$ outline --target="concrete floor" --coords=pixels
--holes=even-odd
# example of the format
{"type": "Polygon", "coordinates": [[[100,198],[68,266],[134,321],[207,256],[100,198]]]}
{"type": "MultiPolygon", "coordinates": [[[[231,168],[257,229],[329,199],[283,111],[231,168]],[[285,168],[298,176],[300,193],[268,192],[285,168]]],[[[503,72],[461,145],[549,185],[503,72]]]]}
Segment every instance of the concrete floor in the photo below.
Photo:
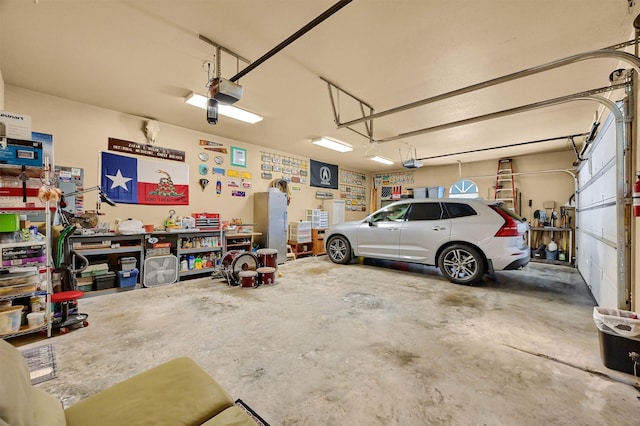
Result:
{"type": "Polygon", "coordinates": [[[637,425],[640,420],[640,394],[632,385],[638,383],[633,376],[607,369],[601,362],[597,330],[592,319],[593,302],[577,272],[572,268],[532,264],[523,271],[499,273],[475,287],[457,286],[443,279],[434,268],[366,262],[344,266],[334,265],[325,257],[299,259],[282,265],[275,285],[249,289],[228,286],[224,280],[205,278],[165,286],[81,299],[80,310],[89,314],[90,326],[46,341],[54,344],[59,368],[58,377],[39,386],[60,398],[66,406],[159,363],[184,355],[192,357],[235,398],[241,398],[272,425],[569,425],[637,425]]]}

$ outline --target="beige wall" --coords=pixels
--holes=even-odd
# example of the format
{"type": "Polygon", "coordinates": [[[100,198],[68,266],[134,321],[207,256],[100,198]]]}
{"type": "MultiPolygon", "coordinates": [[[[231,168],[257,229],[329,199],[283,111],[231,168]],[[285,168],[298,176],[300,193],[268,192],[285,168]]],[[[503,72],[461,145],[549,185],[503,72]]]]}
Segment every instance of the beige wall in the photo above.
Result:
{"type": "MultiPolygon", "coordinates": [[[[5,89],[4,86],[4,82],[1,69],[0,67],[0,110],[4,110],[4,93],[5,89]]],[[[0,63],[1,65],[1,60],[0,63]]]]}
{"type": "MultiPolygon", "coordinates": [[[[155,145],[186,151],[186,161],[190,166],[190,206],[151,206],[118,204],[116,208],[103,204],[101,210],[105,215],[100,217],[102,222],[113,223],[115,219],[137,218],[146,223],[161,225],[168,214],[169,209],[175,209],[177,215],[189,215],[195,212],[207,212],[220,213],[223,220],[240,218],[246,223],[253,221],[253,193],[267,191],[271,180],[263,180],[260,176],[261,156],[260,147],[160,122],[160,133],[155,145]],[[201,163],[196,156],[202,151],[199,146],[200,138],[220,142],[229,150],[230,146],[236,146],[247,150],[247,168],[231,167],[229,163],[229,154],[222,154],[226,162],[220,167],[252,172],[252,188],[247,190],[244,198],[231,196],[231,189],[226,186],[227,177],[209,174],[210,183],[203,192],[197,182],[201,177],[197,169],[201,163]],[[215,195],[215,180],[221,180],[223,185],[222,196],[215,195]]],[[[144,144],[146,140],[143,130],[145,118],[134,116],[38,93],[13,86],[5,85],[6,110],[31,116],[33,131],[54,134],[54,160],[56,165],[84,168],[86,187],[98,185],[100,180],[99,165],[99,152],[107,150],[108,138],[111,137],[144,144]]],[[[289,219],[293,221],[304,220],[305,209],[321,207],[322,201],[315,198],[316,189],[306,184],[292,184],[300,187],[301,191],[291,191],[292,199],[289,209],[289,219]]],[[[85,194],[85,209],[94,209],[98,194],[94,191],[85,194]]],[[[349,212],[346,216],[348,221],[364,215],[349,212]]],[[[300,158],[270,149],[269,153],[286,155],[292,158],[300,158]]],[[[208,167],[214,166],[213,155],[209,155],[208,167]]],[[[338,191],[334,191],[334,197],[339,197],[338,191]]]]}
{"type": "MultiPolygon", "coordinates": [[[[425,166],[414,171],[414,183],[407,187],[445,186],[445,195],[448,195],[450,186],[461,177],[473,180],[478,186],[481,198],[494,199],[495,177],[498,165],[498,160],[487,161],[464,163],[460,166],[456,165],[438,166],[433,167],[425,166]]],[[[557,207],[566,204],[574,191],[574,179],[570,173],[561,172],[520,175],[515,177],[515,184],[518,192],[522,194],[522,200],[521,215],[533,220],[533,211],[543,209],[543,201],[555,201],[557,207]],[[532,200],[532,207],[528,208],[528,200],[532,200]]],[[[575,154],[570,150],[519,157],[513,157],[513,167],[516,173],[527,173],[543,171],[572,169],[572,163],[575,159],[575,154]]]]}
{"type": "MultiPolygon", "coordinates": [[[[261,147],[160,122],[160,132],[156,145],[185,151],[187,161],[190,165],[190,206],[150,206],[118,204],[115,208],[103,204],[101,221],[112,223],[116,219],[136,218],[146,223],[161,225],[172,207],[178,215],[189,215],[195,212],[209,212],[220,213],[224,221],[240,217],[245,223],[253,221],[253,206],[252,193],[266,191],[271,181],[260,179],[261,147]],[[202,152],[198,144],[201,138],[223,143],[225,147],[236,146],[247,149],[247,169],[241,169],[252,173],[252,187],[244,198],[231,196],[231,189],[226,186],[227,177],[209,174],[207,177],[211,182],[204,192],[200,190],[197,153],[202,152]],[[223,192],[219,197],[215,195],[215,180],[222,180],[223,192]]],[[[108,138],[112,137],[140,143],[146,143],[143,127],[145,118],[134,116],[6,85],[5,90],[5,110],[31,116],[33,131],[54,134],[54,159],[56,165],[82,167],[85,173],[85,188],[99,184],[99,152],[107,149],[108,138]]],[[[573,181],[567,173],[524,175],[516,177],[516,186],[522,194],[523,205],[522,214],[532,220],[532,211],[542,208],[542,201],[554,200],[558,206],[566,203],[573,192],[573,181]],[[533,199],[533,207],[529,209],[527,201],[533,199]]],[[[554,153],[513,158],[516,172],[524,172],[570,168],[574,158],[571,150],[554,153]]],[[[461,164],[461,176],[475,181],[482,197],[493,198],[497,160],[461,164]]],[[[445,185],[446,191],[459,177],[459,167],[455,165],[415,168],[413,187],[445,185]]],[[[322,201],[315,198],[317,189],[305,184],[291,184],[300,187],[300,191],[293,191],[289,212],[290,221],[303,220],[305,209],[322,207],[322,201]]],[[[85,195],[85,209],[94,209],[97,197],[97,192],[90,192],[85,195]]],[[[346,219],[351,220],[364,217],[366,213],[347,212],[346,219]]],[[[222,166],[230,169],[228,153],[222,166]]],[[[372,184],[371,174],[366,178],[368,186],[372,184]]],[[[293,157],[286,153],[268,151],[272,153],[293,157]]],[[[339,198],[339,191],[333,191],[334,197],[339,198]]],[[[211,168],[214,164],[211,158],[207,163],[211,168]]]]}

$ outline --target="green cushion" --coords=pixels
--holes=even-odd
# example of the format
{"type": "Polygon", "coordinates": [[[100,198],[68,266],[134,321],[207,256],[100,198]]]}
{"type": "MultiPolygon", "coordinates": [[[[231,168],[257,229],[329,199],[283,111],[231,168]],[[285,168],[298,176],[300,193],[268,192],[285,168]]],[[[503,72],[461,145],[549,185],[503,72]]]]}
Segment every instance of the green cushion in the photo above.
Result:
{"type": "Polygon", "coordinates": [[[32,399],[30,376],[27,364],[21,354],[15,347],[4,340],[0,338],[0,425],[4,423],[13,426],[33,425],[32,399]]]}
{"type": "Polygon", "coordinates": [[[191,358],[178,358],[139,374],[81,401],[65,410],[66,419],[69,426],[160,425],[200,425],[222,411],[234,405],[228,394],[203,370],[191,358]]]}
{"type": "Polygon", "coordinates": [[[31,387],[32,395],[34,426],[65,426],[66,422],[64,410],[61,401],[41,389],[36,387],[31,387]]]}
{"type": "Polygon", "coordinates": [[[256,422],[243,410],[236,406],[228,408],[205,423],[201,426],[256,426],[256,422]]]}

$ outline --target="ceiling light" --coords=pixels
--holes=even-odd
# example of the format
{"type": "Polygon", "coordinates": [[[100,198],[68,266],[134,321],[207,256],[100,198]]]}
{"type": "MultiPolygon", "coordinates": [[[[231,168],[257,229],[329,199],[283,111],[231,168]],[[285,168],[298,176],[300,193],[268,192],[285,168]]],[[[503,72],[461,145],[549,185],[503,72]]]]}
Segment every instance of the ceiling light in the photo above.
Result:
{"type": "Polygon", "coordinates": [[[383,164],[390,165],[395,163],[393,161],[389,159],[378,155],[376,155],[368,157],[370,160],[378,162],[383,164]]]}
{"type": "Polygon", "coordinates": [[[353,150],[353,147],[343,142],[332,139],[325,137],[314,139],[312,141],[313,144],[336,151],[341,152],[348,152],[353,150]]]}
{"type": "MultiPolygon", "coordinates": [[[[250,112],[231,105],[229,105],[218,102],[218,114],[222,115],[251,124],[254,124],[263,120],[262,116],[250,112]]],[[[196,93],[192,93],[185,98],[186,103],[199,108],[206,110],[208,98],[204,96],[196,93]]]]}

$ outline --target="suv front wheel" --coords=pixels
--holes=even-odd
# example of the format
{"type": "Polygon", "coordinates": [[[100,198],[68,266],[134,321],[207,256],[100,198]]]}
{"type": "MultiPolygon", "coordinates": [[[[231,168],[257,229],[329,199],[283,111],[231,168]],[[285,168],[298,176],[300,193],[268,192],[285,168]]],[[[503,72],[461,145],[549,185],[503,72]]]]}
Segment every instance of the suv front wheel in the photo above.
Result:
{"type": "Polygon", "coordinates": [[[329,239],[326,247],[328,256],[332,262],[339,264],[348,264],[351,260],[351,247],[348,239],[342,236],[334,236],[329,239]]]}
{"type": "Polygon", "coordinates": [[[438,260],[438,266],[444,276],[450,281],[457,284],[463,284],[468,285],[473,284],[481,280],[485,272],[486,267],[483,258],[477,250],[469,246],[462,244],[454,244],[445,248],[441,253],[438,260]]]}

